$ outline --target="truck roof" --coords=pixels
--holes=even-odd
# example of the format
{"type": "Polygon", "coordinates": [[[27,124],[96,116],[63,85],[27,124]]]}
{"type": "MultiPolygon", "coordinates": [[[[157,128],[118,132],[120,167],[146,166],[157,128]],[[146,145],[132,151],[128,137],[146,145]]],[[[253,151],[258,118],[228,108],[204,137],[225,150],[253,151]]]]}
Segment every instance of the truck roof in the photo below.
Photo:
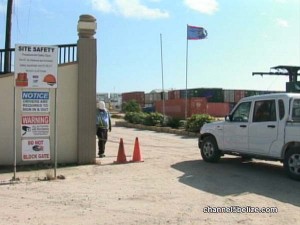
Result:
{"type": "Polygon", "coordinates": [[[256,95],[243,98],[242,101],[256,100],[263,99],[284,98],[300,98],[300,93],[272,93],[270,94],[256,95]]]}

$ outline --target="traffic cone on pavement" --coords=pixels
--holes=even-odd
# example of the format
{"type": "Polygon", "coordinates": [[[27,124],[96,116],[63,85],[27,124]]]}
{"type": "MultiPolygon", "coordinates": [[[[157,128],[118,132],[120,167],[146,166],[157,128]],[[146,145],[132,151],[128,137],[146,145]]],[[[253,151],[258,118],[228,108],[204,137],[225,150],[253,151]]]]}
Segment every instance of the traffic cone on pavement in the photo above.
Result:
{"type": "Polygon", "coordinates": [[[124,139],[120,138],[119,148],[118,153],[117,160],[113,162],[116,163],[127,163],[126,154],[125,156],[125,151],[124,147],[123,140],[124,139]]]}
{"type": "Polygon", "coordinates": [[[143,162],[144,160],[142,158],[139,145],[139,141],[137,137],[136,136],[134,148],[133,155],[131,162],[143,162]]]}

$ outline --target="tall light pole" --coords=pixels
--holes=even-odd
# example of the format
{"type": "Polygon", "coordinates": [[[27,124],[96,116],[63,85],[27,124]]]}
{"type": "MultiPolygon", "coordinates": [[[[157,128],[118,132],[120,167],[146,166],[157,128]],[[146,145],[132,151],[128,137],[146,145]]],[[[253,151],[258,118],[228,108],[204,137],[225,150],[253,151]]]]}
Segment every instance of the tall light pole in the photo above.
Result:
{"type": "Polygon", "coordinates": [[[162,106],[163,110],[163,114],[164,120],[165,122],[165,99],[164,84],[164,77],[163,62],[163,51],[162,38],[162,34],[160,34],[160,38],[161,52],[161,66],[162,82],[162,92],[163,108],[162,106]]]}
{"type": "Polygon", "coordinates": [[[11,72],[10,69],[10,64],[11,66],[10,59],[10,52],[9,50],[11,46],[11,20],[12,10],[13,0],[8,0],[7,5],[6,22],[6,28],[5,45],[5,50],[4,67],[4,73],[11,72]]]}

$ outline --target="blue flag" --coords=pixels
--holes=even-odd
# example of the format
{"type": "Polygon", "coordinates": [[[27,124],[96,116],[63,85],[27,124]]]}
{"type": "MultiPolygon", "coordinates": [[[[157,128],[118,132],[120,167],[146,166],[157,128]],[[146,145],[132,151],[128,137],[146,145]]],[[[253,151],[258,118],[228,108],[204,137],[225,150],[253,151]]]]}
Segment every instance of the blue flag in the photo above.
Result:
{"type": "Polygon", "coordinates": [[[208,34],[206,30],[202,27],[191,26],[187,25],[187,39],[190,40],[195,40],[204,39],[206,38],[208,34]]]}

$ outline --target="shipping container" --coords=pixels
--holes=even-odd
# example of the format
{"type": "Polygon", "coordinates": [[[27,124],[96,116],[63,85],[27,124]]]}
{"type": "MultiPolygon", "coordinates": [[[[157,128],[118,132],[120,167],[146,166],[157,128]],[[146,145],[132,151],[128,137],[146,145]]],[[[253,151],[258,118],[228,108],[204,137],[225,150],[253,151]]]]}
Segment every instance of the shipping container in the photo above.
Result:
{"type": "MultiPolygon", "coordinates": [[[[175,118],[184,119],[185,117],[185,109],[186,103],[185,99],[170,99],[165,101],[165,115],[175,118]]],[[[156,111],[163,114],[163,101],[157,101],[154,103],[156,111]]],[[[187,102],[188,116],[190,115],[189,108],[190,101],[188,100],[187,102]]]]}
{"type": "Polygon", "coordinates": [[[245,91],[243,90],[235,90],[234,93],[235,98],[234,96],[234,102],[236,103],[240,101],[241,99],[245,97],[245,91]]]}
{"type": "Polygon", "coordinates": [[[235,101],[235,95],[234,90],[226,90],[222,91],[224,92],[224,102],[227,103],[234,103],[235,101]]]}
{"type": "Polygon", "coordinates": [[[229,114],[230,110],[230,103],[215,103],[209,102],[208,101],[206,110],[207,114],[208,114],[214,117],[224,117],[229,114]]]}
{"type": "Polygon", "coordinates": [[[179,99],[180,97],[180,90],[170,90],[172,91],[168,91],[168,99],[172,100],[173,99],[179,99]]]}
{"type": "Polygon", "coordinates": [[[222,89],[213,89],[211,90],[212,96],[210,98],[206,98],[208,99],[208,102],[216,102],[223,103],[224,101],[224,94],[222,89]]]}
{"type": "Polygon", "coordinates": [[[245,97],[253,96],[258,95],[260,95],[260,91],[254,90],[245,90],[245,97]]]}
{"type": "Polygon", "coordinates": [[[180,98],[186,98],[186,92],[187,94],[187,98],[200,97],[205,97],[210,102],[224,102],[224,94],[222,89],[220,88],[200,88],[196,89],[192,89],[184,90],[180,90],[180,98]]]}
{"type": "Polygon", "coordinates": [[[163,93],[161,92],[156,92],[154,93],[150,93],[151,95],[151,99],[153,102],[162,100],[163,98],[163,93]]]}
{"type": "Polygon", "coordinates": [[[157,101],[163,100],[163,98],[164,97],[164,101],[165,100],[169,99],[168,98],[168,92],[164,92],[164,96],[163,95],[163,92],[149,92],[151,93],[146,93],[145,96],[145,104],[152,104],[157,101]]]}
{"type": "Polygon", "coordinates": [[[183,99],[191,97],[189,95],[189,92],[190,94],[189,90],[179,90],[180,92],[180,99],[183,99]],[[187,92],[187,97],[186,95],[187,92]]]}
{"type": "Polygon", "coordinates": [[[145,106],[149,104],[153,104],[153,101],[151,101],[151,97],[150,93],[145,93],[145,106]]]}
{"type": "Polygon", "coordinates": [[[167,100],[169,99],[169,96],[167,91],[165,91],[163,97],[162,95],[162,100],[167,100]],[[164,96],[164,99],[163,98],[164,96]]]}
{"type": "Polygon", "coordinates": [[[143,92],[128,92],[126,93],[122,93],[122,103],[125,103],[129,101],[134,100],[142,107],[144,107],[145,103],[145,93],[143,92]]]}
{"type": "Polygon", "coordinates": [[[207,99],[205,98],[191,98],[190,103],[190,110],[189,110],[191,115],[196,114],[206,114],[207,99]]]}

